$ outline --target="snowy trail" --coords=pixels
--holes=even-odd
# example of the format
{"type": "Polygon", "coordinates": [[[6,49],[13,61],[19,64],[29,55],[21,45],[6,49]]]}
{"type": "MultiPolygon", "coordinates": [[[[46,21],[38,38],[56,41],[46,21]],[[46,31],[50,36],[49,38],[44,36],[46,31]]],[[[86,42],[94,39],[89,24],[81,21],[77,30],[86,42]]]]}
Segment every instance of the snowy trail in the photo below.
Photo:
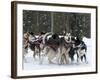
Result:
{"type": "MultiPolygon", "coordinates": [[[[91,39],[89,39],[83,38],[83,39],[87,46],[87,58],[88,64],[84,63],[77,64],[76,62],[62,65],[54,64],[49,64],[48,61],[47,57],[45,57],[42,64],[41,64],[39,59],[37,56],[36,59],[33,59],[33,54],[31,53],[34,53],[30,50],[29,50],[27,55],[26,56],[27,62],[24,62],[24,70],[33,70],[46,69],[53,69],[51,68],[55,69],[60,68],[58,69],[63,68],[69,68],[70,67],[71,68],[76,67],[80,67],[91,66],[92,65],[91,58],[91,52],[92,54],[91,47],[91,39]]],[[[75,57],[76,59],[76,56],[75,57]]]]}

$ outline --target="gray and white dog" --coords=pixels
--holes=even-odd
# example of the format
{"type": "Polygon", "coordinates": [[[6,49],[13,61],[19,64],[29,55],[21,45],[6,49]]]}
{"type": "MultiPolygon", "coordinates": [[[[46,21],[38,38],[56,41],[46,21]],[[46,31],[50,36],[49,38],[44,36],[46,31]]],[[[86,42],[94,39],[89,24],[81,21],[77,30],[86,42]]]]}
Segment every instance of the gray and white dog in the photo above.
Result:
{"type": "Polygon", "coordinates": [[[54,63],[53,60],[54,59],[56,58],[56,64],[65,64],[69,63],[69,52],[72,45],[71,43],[70,36],[68,35],[61,37],[59,37],[59,35],[55,33],[54,34],[50,33],[46,33],[43,39],[43,41],[45,44],[45,54],[47,55],[49,63],[54,63]],[[50,36],[51,35],[51,37],[49,37],[49,39],[46,37],[50,36]]]}

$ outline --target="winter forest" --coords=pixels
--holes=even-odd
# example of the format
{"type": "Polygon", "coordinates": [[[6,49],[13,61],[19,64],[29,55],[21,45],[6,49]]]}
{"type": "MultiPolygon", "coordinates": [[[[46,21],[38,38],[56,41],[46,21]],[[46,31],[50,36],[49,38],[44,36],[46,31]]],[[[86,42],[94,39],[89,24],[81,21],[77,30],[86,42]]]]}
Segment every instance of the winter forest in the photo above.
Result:
{"type": "Polygon", "coordinates": [[[52,32],[60,34],[62,34],[64,30],[67,33],[71,33],[72,36],[78,36],[82,39],[84,37],[91,38],[91,28],[90,30],[91,26],[91,15],[88,13],[74,13],[70,12],[72,13],[68,12],[57,12],[41,11],[37,11],[27,10],[23,10],[23,32],[34,32],[34,34],[38,35],[41,31],[48,32],[52,32]]]}

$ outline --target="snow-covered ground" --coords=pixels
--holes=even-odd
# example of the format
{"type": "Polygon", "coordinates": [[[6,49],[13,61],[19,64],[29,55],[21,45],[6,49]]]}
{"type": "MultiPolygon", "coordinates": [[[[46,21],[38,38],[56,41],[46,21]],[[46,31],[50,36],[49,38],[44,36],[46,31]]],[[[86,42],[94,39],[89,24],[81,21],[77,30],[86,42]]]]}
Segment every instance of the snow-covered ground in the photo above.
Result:
{"type": "MultiPolygon", "coordinates": [[[[87,59],[88,63],[86,65],[85,61],[84,63],[77,64],[77,62],[75,59],[74,63],[64,64],[65,65],[51,64],[48,63],[48,59],[45,55],[45,58],[43,58],[43,62],[42,65],[38,57],[38,55],[34,60],[33,56],[33,53],[29,48],[28,53],[25,58],[26,58],[26,63],[24,60],[23,63],[23,69],[26,70],[33,70],[46,69],[53,69],[51,68],[55,69],[60,68],[58,69],[63,68],[72,67],[76,67],[77,66],[78,67],[85,66],[83,67],[87,66],[91,66],[92,65],[91,56],[92,51],[91,50],[91,46],[92,48],[91,44],[92,40],[90,39],[88,39],[84,37],[83,40],[86,44],[87,46],[87,59]]],[[[74,56],[75,58],[76,60],[76,55],[74,56]]]]}

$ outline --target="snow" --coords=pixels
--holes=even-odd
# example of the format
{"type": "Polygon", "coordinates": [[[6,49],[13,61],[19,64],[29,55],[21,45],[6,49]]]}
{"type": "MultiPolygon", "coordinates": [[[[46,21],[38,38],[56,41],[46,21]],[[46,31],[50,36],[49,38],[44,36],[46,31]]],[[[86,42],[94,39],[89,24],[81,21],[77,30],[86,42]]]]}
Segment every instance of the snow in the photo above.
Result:
{"type": "MultiPolygon", "coordinates": [[[[54,58],[53,60],[55,63],[56,64],[52,64],[48,63],[48,59],[42,52],[42,55],[41,60],[40,60],[38,56],[36,56],[35,60],[33,57],[33,50],[32,52],[29,48],[28,51],[28,55],[27,53],[25,57],[26,61],[23,60],[23,69],[26,70],[33,70],[46,69],[53,69],[51,68],[55,69],[60,68],[58,69],[63,68],[67,68],[68,67],[72,68],[77,66],[78,67],[83,66],[81,67],[85,66],[83,67],[87,66],[91,66],[92,64],[91,55],[92,57],[91,52],[92,54],[91,47],[92,45],[91,44],[92,40],[90,39],[88,39],[84,37],[83,40],[86,44],[87,46],[87,56],[86,54],[88,63],[83,62],[79,63],[78,64],[76,60],[73,62],[68,63],[70,64],[65,64],[61,65],[57,64],[54,58]],[[43,64],[42,61],[40,61],[43,60],[43,64]]],[[[75,54],[74,58],[76,59],[77,58],[75,54]]]]}

